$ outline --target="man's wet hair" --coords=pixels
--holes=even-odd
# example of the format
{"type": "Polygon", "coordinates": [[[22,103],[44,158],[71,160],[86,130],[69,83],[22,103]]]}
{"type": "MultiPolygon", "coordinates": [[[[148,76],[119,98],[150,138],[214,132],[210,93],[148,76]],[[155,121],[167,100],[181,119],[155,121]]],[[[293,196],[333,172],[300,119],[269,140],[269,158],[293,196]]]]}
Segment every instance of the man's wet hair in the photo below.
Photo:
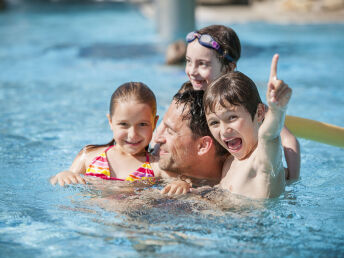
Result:
{"type": "Polygon", "coordinates": [[[206,118],[203,106],[203,99],[204,91],[198,91],[191,89],[186,89],[182,87],[180,91],[173,97],[173,101],[174,100],[178,106],[182,105],[183,111],[183,115],[182,119],[188,121],[187,125],[192,132],[192,137],[195,139],[205,136],[210,136],[213,140],[217,155],[223,155],[228,154],[227,150],[222,147],[215,139],[212,135],[207,124],[206,118]]]}

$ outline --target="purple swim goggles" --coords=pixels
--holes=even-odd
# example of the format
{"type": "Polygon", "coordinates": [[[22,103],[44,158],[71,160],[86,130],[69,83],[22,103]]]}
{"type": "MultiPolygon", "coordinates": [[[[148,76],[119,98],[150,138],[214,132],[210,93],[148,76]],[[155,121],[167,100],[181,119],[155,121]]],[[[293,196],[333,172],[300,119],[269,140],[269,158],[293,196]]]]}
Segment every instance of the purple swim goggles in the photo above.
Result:
{"type": "MultiPolygon", "coordinates": [[[[197,38],[199,43],[203,46],[209,48],[211,48],[217,51],[218,53],[223,54],[223,52],[219,44],[208,34],[200,34],[194,31],[189,33],[188,33],[186,37],[186,41],[189,43],[193,41],[197,38]]],[[[231,56],[227,54],[227,55],[223,56],[232,63],[234,60],[231,56]]]]}

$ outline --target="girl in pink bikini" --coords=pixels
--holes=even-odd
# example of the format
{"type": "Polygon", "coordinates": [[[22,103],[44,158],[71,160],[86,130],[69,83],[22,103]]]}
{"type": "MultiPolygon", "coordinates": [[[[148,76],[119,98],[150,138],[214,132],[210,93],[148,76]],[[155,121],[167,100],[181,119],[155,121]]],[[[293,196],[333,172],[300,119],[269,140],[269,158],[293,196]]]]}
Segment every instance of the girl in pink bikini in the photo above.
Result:
{"type": "Polygon", "coordinates": [[[96,177],[107,180],[128,181],[140,181],[149,184],[155,184],[156,177],[167,176],[172,176],[158,169],[158,159],[154,156],[149,154],[147,150],[153,134],[158,118],[156,114],[156,99],[154,94],[145,84],[138,82],[130,82],[122,85],[116,89],[111,98],[109,114],[107,116],[111,130],[113,131],[113,138],[108,144],[102,145],[87,145],[81,150],[74,160],[69,170],[63,171],[54,176],[50,180],[51,184],[55,185],[57,183],[62,186],[66,184],[85,184],[85,179],[81,175],[96,177]]]}

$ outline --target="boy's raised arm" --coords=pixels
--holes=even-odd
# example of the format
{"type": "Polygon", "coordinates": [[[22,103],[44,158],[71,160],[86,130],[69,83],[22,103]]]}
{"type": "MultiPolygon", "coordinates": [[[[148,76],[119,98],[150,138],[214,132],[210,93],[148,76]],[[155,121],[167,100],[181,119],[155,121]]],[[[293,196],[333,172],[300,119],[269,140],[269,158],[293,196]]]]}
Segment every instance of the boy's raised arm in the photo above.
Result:
{"type": "MultiPolygon", "coordinates": [[[[279,56],[276,53],[272,59],[270,75],[266,96],[269,109],[265,116],[264,121],[259,130],[259,134],[257,160],[260,164],[264,164],[270,167],[272,164],[273,168],[276,164],[276,162],[280,162],[281,158],[281,150],[280,133],[284,124],[285,116],[288,103],[290,99],[292,91],[290,87],[281,80],[277,80],[277,65],[279,56]]],[[[269,169],[268,167],[265,169],[269,169]]]]}

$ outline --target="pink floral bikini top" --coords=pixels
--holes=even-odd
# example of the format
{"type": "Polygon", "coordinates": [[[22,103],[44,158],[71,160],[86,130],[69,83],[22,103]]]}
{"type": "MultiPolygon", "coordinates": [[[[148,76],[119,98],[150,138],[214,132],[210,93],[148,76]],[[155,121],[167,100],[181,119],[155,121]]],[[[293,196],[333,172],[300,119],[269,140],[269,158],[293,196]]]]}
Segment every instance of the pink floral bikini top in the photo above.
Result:
{"type": "Polygon", "coordinates": [[[135,171],[129,174],[129,175],[126,179],[122,179],[114,177],[111,177],[110,173],[110,169],[106,154],[108,150],[114,147],[114,145],[108,147],[105,151],[98,156],[94,158],[89,166],[86,171],[85,176],[95,176],[107,180],[129,181],[131,182],[139,180],[149,184],[155,184],[156,179],[153,171],[149,161],[149,155],[150,154],[146,153],[146,161],[135,171]]]}

